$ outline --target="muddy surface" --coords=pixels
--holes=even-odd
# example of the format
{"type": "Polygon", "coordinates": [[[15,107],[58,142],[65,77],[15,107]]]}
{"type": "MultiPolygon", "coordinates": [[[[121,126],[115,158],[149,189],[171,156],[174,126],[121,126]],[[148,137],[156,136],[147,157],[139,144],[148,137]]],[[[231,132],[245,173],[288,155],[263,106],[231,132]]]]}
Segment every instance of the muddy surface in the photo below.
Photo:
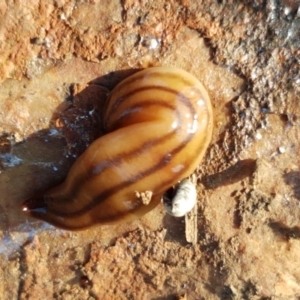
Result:
{"type": "Polygon", "coordinates": [[[54,1],[0,2],[0,236],[1,240],[0,255],[0,294],[5,299],[298,299],[300,295],[299,255],[300,239],[299,103],[300,81],[300,4],[299,0],[287,1],[170,1],[166,3],[158,1],[71,1],[54,1]],[[79,232],[64,231],[25,216],[19,207],[25,199],[62,181],[74,161],[101,132],[101,112],[108,93],[120,81],[141,68],[165,65],[180,67],[194,74],[205,86],[211,98],[215,115],[213,140],[203,162],[194,173],[198,192],[197,243],[187,243],[185,233],[185,219],[167,216],[161,204],[143,218],[130,223],[111,226],[102,226],[79,232]]]}

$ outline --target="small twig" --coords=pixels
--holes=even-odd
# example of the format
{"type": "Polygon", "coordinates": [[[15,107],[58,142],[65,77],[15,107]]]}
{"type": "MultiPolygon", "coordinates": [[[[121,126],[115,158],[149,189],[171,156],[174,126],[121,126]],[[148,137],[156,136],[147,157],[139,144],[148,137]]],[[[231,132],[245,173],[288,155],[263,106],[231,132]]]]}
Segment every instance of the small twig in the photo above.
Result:
{"type": "MultiPolygon", "coordinates": [[[[192,243],[194,246],[197,242],[198,230],[197,223],[198,211],[197,204],[197,200],[195,204],[195,205],[191,211],[187,214],[185,216],[185,234],[187,242],[192,243]]],[[[195,175],[193,174],[190,179],[192,183],[196,186],[197,184],[197,180],[195,175]]]]}

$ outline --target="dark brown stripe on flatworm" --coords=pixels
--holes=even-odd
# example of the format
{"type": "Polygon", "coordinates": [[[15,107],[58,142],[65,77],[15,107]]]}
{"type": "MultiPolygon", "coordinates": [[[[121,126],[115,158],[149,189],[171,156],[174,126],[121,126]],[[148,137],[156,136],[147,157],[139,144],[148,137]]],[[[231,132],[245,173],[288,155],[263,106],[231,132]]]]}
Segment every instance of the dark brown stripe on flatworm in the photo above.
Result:
{"type": "MultiPolygon", "coordinates": [[[[57,214],[60,216],[69,217],[73,217],[83,215],[101,202],[105,200],[111,196],[115,193],[120,191],[124,188],[128,187],[133,184],[138,180],[149,176],[156,172],[162,168],[167,164],[168,159],[164,156],[156,165],[138,174],[133,178],[129,181],[125,181],[119,184],[114,187],[105,190],[84,207],[75,212],[62,212],[54,210],[49,207],[49,212],[57,214]]],[[[183,95],[171,89],[165,89],[171,92],[176,93],[181,101],[190,111],[191,115],[195,115],[195,110],[187,98],[183,95]]],[[[185,147],[186,144],[191,140],[195,133],[190,133],[192,134],[188,134],[187,138],[183,141],[177,147],[173,149],[170,153],[172,157],[185,147]]],[[[152,141],[156,144],[162,142],[163,139],[168,139],[177,131],[175,130],[169,134],[159,139],[152,141]]],[[[131,155],[135,155],[139,152],[141,147],[132,151],[131,155]]],[[[124,157],[124,153],[121,153],[122,157],[119,158],[121,163],[123,157],[124,159],[129,157],[124,157]]],[[[117,158],[113,158],[113,162],[115,162],[117,158]]],[[[179,174],[185,170],[183,169],[179,174]]],[[[87,181],[87,178],[83,179],[87,181]]]]}
{"type": "MultiPolygon", "coordinates": [[[[139,108],[146,109],[151,107],[152,106],[157,106],[164,107],[168,109],[172,110],[179,125],[181,126],[182,122],[182,119],[177,107],[173,105],[169,104],[164,101],[158,101],[151,99],[144,99],[142,103],[134,105],[132,105],[129,109],[125,110],[122,111],[121,115],[117,116],[116,121],[114,121],[112,126],[109,131],[109,132],[113,132],[114,130],[118,129],[124,120],[130,115],[135,113],[134,109],[137,109],[137,113],[139,108]],[[134,110],[131,112],[129,111],[134,110]]],[[[149,121],[150,120],[146,121],[149,122],[149,121]]]]}
{"type": "MultiPolygon", "coordinates": [[[[184,85],[189,86],[195,86],[192,81],[185,79],[185,77],[179,76],[176,74],[174,74],[174,70],[170,69],[170,71],[161,73],[162,72],[151,72],[149,76],[149,73],[147,73],[147,79],[152,78],[158,78],[156,77],[163,78],[167,78],[167,80],[168,82],[170,78],[175,79],[182,82],[184,85]]],[[[134,82],[138,82],[145,77],[145,72],[144,74],[142,70],[141,72],[142,74],[137,73],[133,76],[128,77],[128,79],[126,79],[120,83],[117,87],[120,89],[122,89],[125,85],[127,89],[128,86],[134,86],[134,82]]]]}
{"type": "MultiPolygon", "coordinates": [[[[162,189],[164,186],[171,185],[172,183],[172,179],[169,180],[164,182],[162,182],[158,188],[158,189],[162,189]]],[[[203,147],[203,144],[199,144],[199,146],[196,150],[195,148],[195,155],[200,152],[203,147]]],[[[187,160],[186,165],[189,165],[191,162],[193,158],[193,156],[189,156],[191,157],[187,160]]],[[[184,170],[184,169],[180,171],[176,174],[182,174],[184,170]]],[[[209,121],[207,124],[209,125],[209,121]]]]}
{"type": "Polygon", "coordinates": [[[194,115],[195,111],[194,107],[191,104],[188,98],[185,96],[179,91],[166,87],[154,85],[148,85],[148,86],[137,88],[121,97],[117,99],[109,111],[105,112],[105,117],[109,114],[111,110],[117,110],[119,105],[124,102],[127,98],[136,94],[140,92],[142,92],[150,90],[159,90],[163,91],[168,92],[177,96],[181,99],[182,99],[186,100],[182,102],[191,110],[193,115],[194,115]]]}

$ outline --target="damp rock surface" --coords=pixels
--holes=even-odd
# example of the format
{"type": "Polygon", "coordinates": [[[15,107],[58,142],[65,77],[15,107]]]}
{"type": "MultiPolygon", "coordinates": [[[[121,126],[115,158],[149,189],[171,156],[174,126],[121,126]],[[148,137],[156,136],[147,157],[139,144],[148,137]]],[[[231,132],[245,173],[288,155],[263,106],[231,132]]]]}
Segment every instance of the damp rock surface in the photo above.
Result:
{"type": "Polygon", "coordinates": [[[0,2],[0,249],[1,277],[0,293],[4,299],[280,299],[297,299],[300,295],[299,257],[300,239],[299,103],[300,81],[300,4],[299,0],[263,1],[167,1],[81,1],[69,0],[38,2],[29,0],[25,4],[21,2],[0,2]],[[116,84],[139,69],[152,66],[176,66],[189,71],[203,83],[211,98],[215,115],[213,140],[202,163],[195,172],[198,195],[197,244],[186,243],[184,219],[167,216],[161,204],[140,220],[125,224],[97,227],[81,232],[66,232],[39,221],[27,218],[19,207],[24,200],[62,181],[74,161],[94,139],[101,135],[101,115],[106,97],[116,84]]]}

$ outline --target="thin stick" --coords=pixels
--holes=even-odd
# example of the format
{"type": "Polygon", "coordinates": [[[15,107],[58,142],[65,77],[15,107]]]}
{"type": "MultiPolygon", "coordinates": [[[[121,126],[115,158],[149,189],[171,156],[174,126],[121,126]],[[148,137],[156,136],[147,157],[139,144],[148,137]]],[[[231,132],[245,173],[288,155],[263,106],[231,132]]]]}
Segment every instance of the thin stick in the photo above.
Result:
{"type": "MultiPolygon", "coordinates": [[[[195,205],[191,211],[189,213],[185,215],[185,234],[187,242],[192,243],[193,245],[197,244],[198,228],[197,223],[198,213],[197,200],[195,204],[195,205]]],[[[190,179],[192,183],[196,186],[197,186],[197,180],[195,174],[193,174],[190,179]]]]}

